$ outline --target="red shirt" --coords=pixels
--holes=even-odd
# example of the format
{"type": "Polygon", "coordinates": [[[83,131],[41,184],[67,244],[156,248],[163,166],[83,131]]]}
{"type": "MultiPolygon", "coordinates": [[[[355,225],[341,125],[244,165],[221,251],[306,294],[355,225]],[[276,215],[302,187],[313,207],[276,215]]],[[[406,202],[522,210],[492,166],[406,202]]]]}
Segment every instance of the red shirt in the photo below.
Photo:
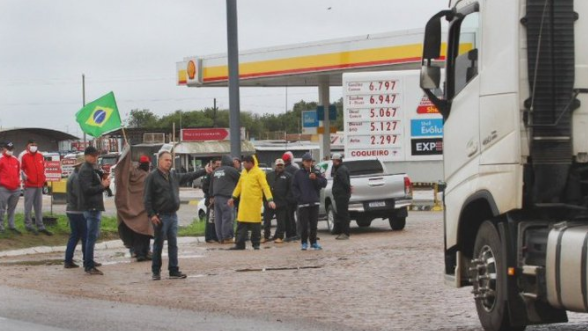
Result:
{"type": "Polygon", "coordinates": [[[45,173],[45,163],[44,158],[42,154],[38,152],[33,153],[27,152],[23,154],[21,161],[21,168],[26,176],[25,187],[30,187],[39,188],[43,187],[46,180],[45,173]]]}
{"type": "Polygon", "coordinates": [[[0,186],[1,186],[9,190],[17,190],[20,186],[20,165],[18,160],[16,157],[3,154],[3,156],[0,160],[0,186]]]}

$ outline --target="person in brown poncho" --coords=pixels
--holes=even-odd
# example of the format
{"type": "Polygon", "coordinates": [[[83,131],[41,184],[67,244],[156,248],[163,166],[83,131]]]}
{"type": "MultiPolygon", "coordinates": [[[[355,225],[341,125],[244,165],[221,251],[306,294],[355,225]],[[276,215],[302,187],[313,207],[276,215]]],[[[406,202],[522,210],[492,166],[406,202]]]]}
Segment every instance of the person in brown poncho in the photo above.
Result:
{"type": "Polygon", "coordinates": [[[138,167],[133,166],[131,158],[131,153],[128,147],[115,167],[115,181],[116,185],[115,204],[117,209],[118,227],[120,237],[125,245],[131,252],[131,256],[136,258],[138,262],[146,261],[151,259],[150,246],[150,240],[153,236],[153,228],[149,219],[143,203],[144,182],[150,170],[150,160],[148,156],[144,155],[140,157],[138,167]]]}

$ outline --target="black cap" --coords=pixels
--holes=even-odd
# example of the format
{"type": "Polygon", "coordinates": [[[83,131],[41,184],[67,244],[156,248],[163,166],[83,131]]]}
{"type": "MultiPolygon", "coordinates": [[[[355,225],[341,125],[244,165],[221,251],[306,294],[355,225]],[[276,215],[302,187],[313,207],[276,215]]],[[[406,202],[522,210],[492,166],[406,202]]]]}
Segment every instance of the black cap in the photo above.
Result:
{"type": "Polygon", "coordinates": [[[307,152],[308,153],[306,153],[302,156],[302,160],[305,161],[312,161],[313,159],[311,154],[307,152]]]}
{"type": "Polygon", "coordinates": [[[28,142],[28,144],[36,143],[37,142],[33,139],[29,139],[28,142]]]}
{"type": "Polygon", "coordinates": [[[99,155],[99,154],[98,150],[94,147],[92,146],[90,146],[86,148],[84,152],[84,155],[91,155],[95,156],[99,155]]]}
{"type": "Polygon", "coordinates": [[[14,148],[14,144],[11,142],[6,142],[3,147],[9,150],[12,150],[14,148]]]}
{"type": "Polygon", "coordinates": [[[254,157],[251,155],[246,155],[248,156],[244,156],[242,160],[244,162],[254,163],[254,157]]]}

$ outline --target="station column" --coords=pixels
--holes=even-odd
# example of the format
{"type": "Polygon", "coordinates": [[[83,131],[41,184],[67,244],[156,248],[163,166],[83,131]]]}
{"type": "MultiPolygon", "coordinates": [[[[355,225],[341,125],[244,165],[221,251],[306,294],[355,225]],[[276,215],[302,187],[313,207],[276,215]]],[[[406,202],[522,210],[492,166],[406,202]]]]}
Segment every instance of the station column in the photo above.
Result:
{"type": "Polygon", "coordinates": [[[319,122],[319,127],[323,126],[323,133],[319,135],[320,152],[320,156],[321,160],[326,157],[330,157],[331,152],[330,145],[330,122],[329,113],[330,97],[330,93],[329,76],[320,76],[319,79],[318,90],[319,88],[319,105],[323,106],[324,112],[324,117],[319,119],[319,121],[322,121],[322,126],[319,122]]]}

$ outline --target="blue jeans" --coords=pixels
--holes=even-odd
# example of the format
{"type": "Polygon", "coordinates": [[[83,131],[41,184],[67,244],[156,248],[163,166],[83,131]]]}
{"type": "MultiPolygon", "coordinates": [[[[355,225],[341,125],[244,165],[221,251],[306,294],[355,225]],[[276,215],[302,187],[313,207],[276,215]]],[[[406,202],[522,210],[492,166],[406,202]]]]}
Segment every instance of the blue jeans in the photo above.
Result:
{"type": "Polygon", "coordinates": [[[168,213],[159,215],[161,222],[159,225],[153,225],[154,229],[154,238],[152,264],[152,272],[155,274],[160,274],[162,263],[162,253],[164,240],[168,240],[168,269],[170,273],[173,272],[179,271],[178,262],[178,249],[177,244],[178,222],[177,214],[175,213],[168,213]]]}
{"type": "Polygon", "coordinates": [[[83,214],[78,214],[66,213],[69,220],[70,229],[71,231],[66,250],[65,255],[65,262],[68,263],[74,262],[73,261],[74,252],[78,242],[79,242],[81,238],[82,246],[82,252],[85,257],[85,246],[87,233],[87,226],[86,221],[83,214]]]}
{"type": "Polygon", "coordinates": [[[86,244],[84,250],[84,267],[86,271],[94,268],[94,248],[96,242],[99,235],[100,226],[101,222],[101,211],[84,211],[83,215],[86,220],[87,228],[86,244]]]}

